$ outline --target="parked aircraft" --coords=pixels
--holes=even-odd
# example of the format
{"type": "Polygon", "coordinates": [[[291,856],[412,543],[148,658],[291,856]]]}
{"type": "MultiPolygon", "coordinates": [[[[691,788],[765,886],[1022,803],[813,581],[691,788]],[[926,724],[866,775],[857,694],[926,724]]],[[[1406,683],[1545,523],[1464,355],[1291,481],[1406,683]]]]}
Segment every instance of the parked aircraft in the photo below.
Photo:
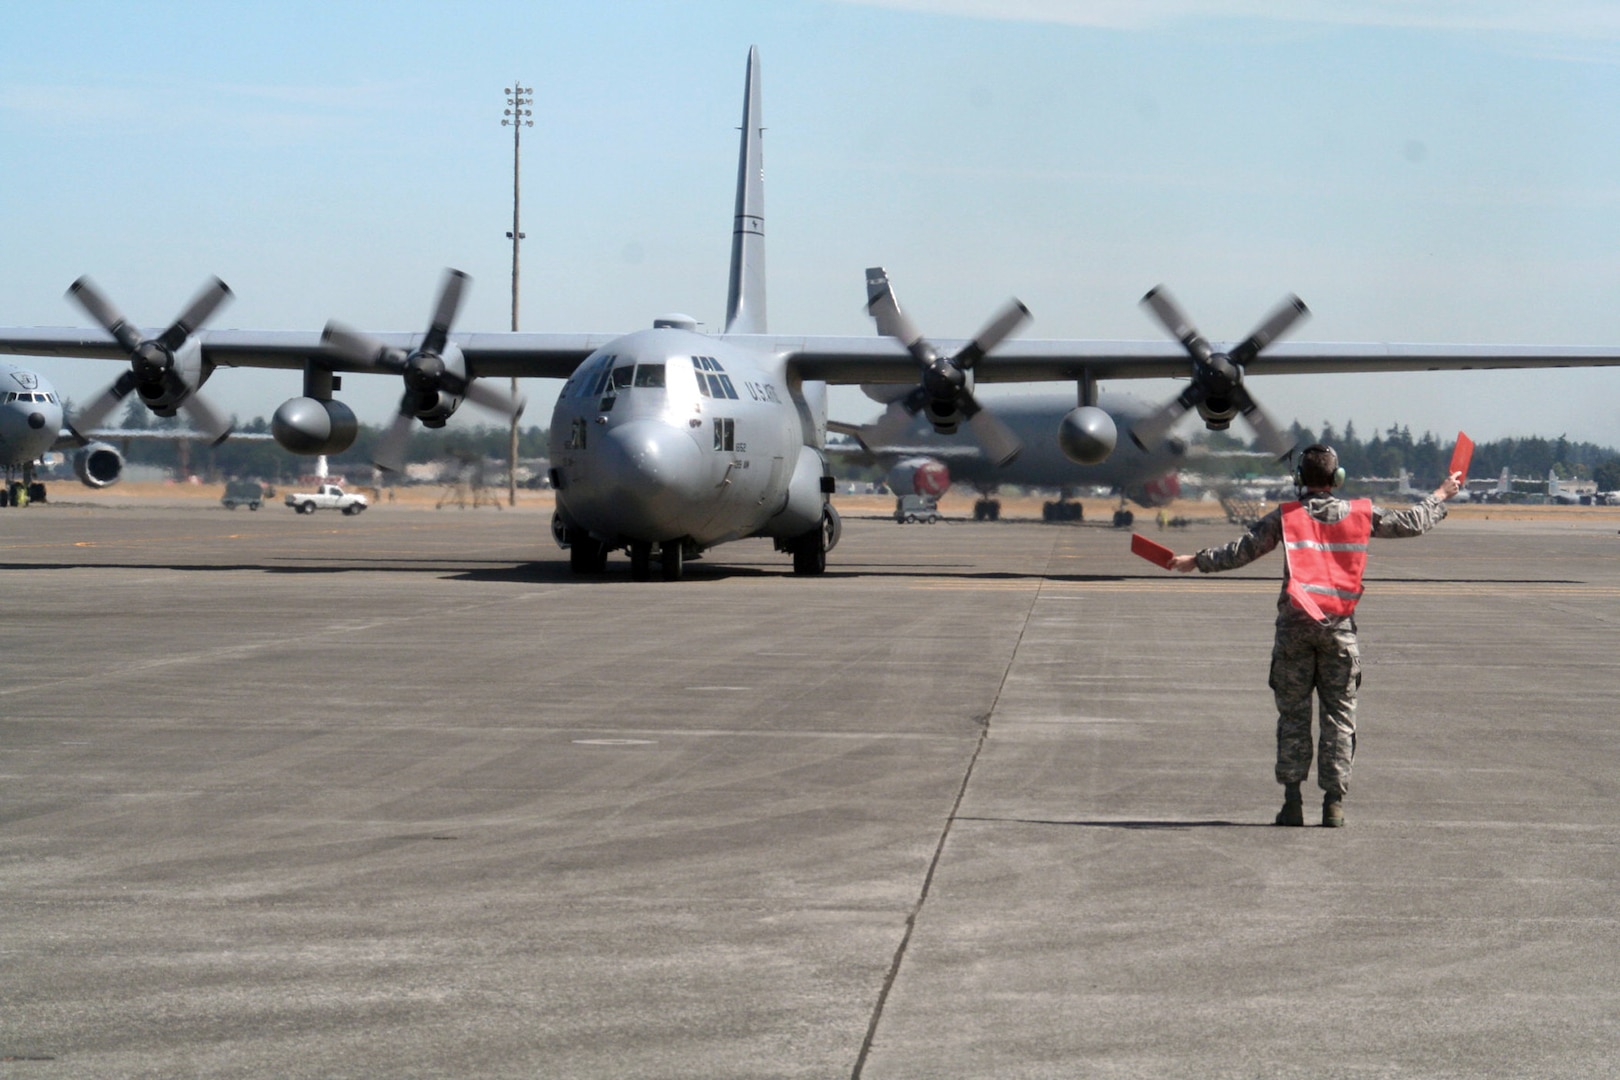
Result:
{"type": "Polygon", "coordinates": [[[47,486],[39,474],[38,463],[49,451],[71,452],[75,473],[87,487],[103,488],[119,482],[123,466],[123,456],[114,446],[64,427],[63,402],[49,381],[36,371],[0,362],[0,465],[4,470],[5,485],[0,490],[0,507],[17,506],[46,500],[47,486]]]}
{"type": "MultiPolygon", "coordinates": [[[[1453,501],[1499,502],[1513,490],[1510,470],[1505,466],[1494,486],[1488,486],[1489,480],[1470,480],[1467,487],[1455,496],[1453,501]]],[[[1410,471],[1402,467],[1395,482],[1394,495],[1411,502],[1419,502],[1431,495],[1433,490],[1412,485],[1410,471]]],[[[1385,478],[1366,478],[1369,483],[1391,483],[1385,478]]]]}
{"type": "MultiPolygon", "coordinates": [[[[1056,490],[1060,497],[1049,517],[1071,518],[1079,515],[1067,509],[1075,493],[1087,487],[1109,487],[1145,508],[1164,505],[1180,493],[1179,471],[1189,457],[1189,448],[1183,439],[1164,440],[1149,451],[1129,445],[1096,464],[1080,464],[1064,454],[1056,436],[1065,417],[1073,408],[1066,400],[1049,394],[994,398],[995,415],[1021,445],[1021,452],[1000,466],[977,444],[937,433],[925,416],[908,417],[904,427],[885,423],[887,416],[865,426],[829,421],[828,428],[856,439],[865,456],[886,468],[888,486],[897,495],[915,494],[937,498],[957,482],[968,484],[980,494],[973,509],[976,520],[996,520],[1000,515],[999,489],[1004,485],[1056,490]]],[[[1100,393],[1097,407],[1107,413],[1116,428],[1127,429],[1151,413],[1149,405],[1126,394],[1100,393]]],[[[869,387],[881,401],[883,388],[869,387]]],[[[903,411],[901,404],[891,402],[890,411],[903,411]]]]}
{"type": "Polygon", "coordinates": [[[1562,505],[1605,504],[1606,500],[1599,497],[1605,494],[1598,491],[1595,483],[1584,483],[1561,481],[1555,470],[1549,469],[1546,482],[1546,497],[1549,502],[1562,505]]]}
{"type": "Polygon", "coordinates": [[[217,281],[206,287],[168,330],[150,338],[130,324],[84,279],[71,292],[100,328],[0,328],[0,353],[114,358],[130,366],[91,408],[104,411],[131,392],[161,416],[185,408],[201,430],[225,432],[227,426],[196,394],[218,368],[244,366],[302,370],[304,391],[276,409],[271,428],[282,447],[303,455],[337,454],[351,446],[358,428],[352,409],[335,398],[342,372],[383,372],[402,378],[403,397],[380,463],[386,466],[416,422],[439,426],[465,401],[513,416],[523,402],[494,388],[494,381],[517,377],[566,379],[551,419],[555,535],[577,573],[599,573],[611,551],[627,550],[635,576],[647,576],[655,553],[667,578],[679,577],[684,561],[728,541],[761,536],[792,556],[795,573],[820,574],[840,530],[824,451],[827,384],[904,384],[900,413],[925,415],[935,431],[946,435],[965,422],[991,461],[1008,462],[1023,450],[1023,440],[974,395],[975,382],[1073,381],[1077,400],[1058,426],[1055,440],[1070,461],[1095,466],[1113,454],[1119,429],[1099,403],[1098,383],[1110,379],[1187,377],[1187,390],[1129,431],[1136,443],[1157,447],[1183,413],[1196,410],[1207,426],[1218,430],[1240,415],[1280,455],[1280,437],[1247,388],[1246,375],[1617,365],[1620,349],[1363,344],[1274,345],[1305,311],[1292,297],[1238,345],[1221,349],[1198,333],[1162,288],[1143,301],[1179,343],[1009,339],[1030,314],[1013,300],[972,341],[932,343],[898,311],[881,270],[869,275],[868,302],[887,338],[767,334],[758,50],[750,50],[740,143],[726,323],[720,335],[701,333],[687,317],[657,318],[651,328],[625,334],[451,333],[466,279],[454,271],[445,279],[427,333],[362,334],[331,323],[325,333],[200,329],[229,291],[217,281]]]}

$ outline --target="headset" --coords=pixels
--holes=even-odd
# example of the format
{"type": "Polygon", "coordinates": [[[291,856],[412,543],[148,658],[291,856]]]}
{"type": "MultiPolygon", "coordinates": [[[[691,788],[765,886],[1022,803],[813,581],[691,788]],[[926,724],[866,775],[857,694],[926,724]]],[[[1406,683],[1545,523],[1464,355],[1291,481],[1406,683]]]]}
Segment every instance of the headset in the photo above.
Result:
{"type": "Polygon", "coordinates": [[[1308,488],[1302,475],[1305,455],[1315,453],[1325,453],[1332,456],[1335,466],[1328,484],[1330,489],[1338,488],[1344,483],[1346,476],[1344,468],[1338,465],[1338,455],[1332,447],[1318,443],[1305,448],[1300,453],[1293,472],[1293,479],[1296,489],[1303,492],[1308,488]]]}

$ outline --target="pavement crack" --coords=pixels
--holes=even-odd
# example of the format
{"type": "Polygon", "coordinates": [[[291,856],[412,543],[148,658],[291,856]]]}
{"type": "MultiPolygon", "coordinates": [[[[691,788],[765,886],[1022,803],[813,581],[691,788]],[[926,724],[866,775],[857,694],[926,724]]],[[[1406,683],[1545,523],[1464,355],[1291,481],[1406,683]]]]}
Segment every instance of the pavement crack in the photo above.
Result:
{"type": "Polygon", "coordinates": [[[953,827],[957,820],[977,763],[987,740],[994,715],[1029,626],[1030,619],[1048,583],[1043,579],[1033,592],[989,709],[983,718],[979,735],[926,871],[917,899],[907,917],[901,939],[897,946],[873,1010],[866,1033],[852,1071],[851,1080],[860,1080],[876,1039],[889,997],[897,981],[919,918],[927,901],[953,827]]]}

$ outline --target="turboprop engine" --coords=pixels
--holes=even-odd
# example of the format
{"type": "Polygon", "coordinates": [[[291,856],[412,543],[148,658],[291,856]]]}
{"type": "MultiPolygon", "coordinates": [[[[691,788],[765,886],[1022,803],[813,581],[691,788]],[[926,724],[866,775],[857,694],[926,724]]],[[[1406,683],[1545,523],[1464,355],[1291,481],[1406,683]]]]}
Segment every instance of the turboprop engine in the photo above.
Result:
{"type": "Polygon", "coordinates": [[[343,402],[305,397],[297,397],[284,402],[274,413],[271,424],[273,437],[277,443],[290,452],[303,455],[338,454],[348,449],[356,440],[358,425],[354,413],[343,402]]]}
{"type": "Polygon", "coordinates": [[[104,488],[119,483],[125,459],[118,450],[107,443],[93,442],[77,450],[73,457],[73,468],[80,481],[91,488],[104,488]]]}
{"type": "Polygon", "coordinates": [[[902,459],[887,473],[886,482],[891,491],[898,496],[914,494],[934,498],[942,497],[949,489],[951,482],[949,472],[945,464],[935,459],[918,457],[902,459]]]}

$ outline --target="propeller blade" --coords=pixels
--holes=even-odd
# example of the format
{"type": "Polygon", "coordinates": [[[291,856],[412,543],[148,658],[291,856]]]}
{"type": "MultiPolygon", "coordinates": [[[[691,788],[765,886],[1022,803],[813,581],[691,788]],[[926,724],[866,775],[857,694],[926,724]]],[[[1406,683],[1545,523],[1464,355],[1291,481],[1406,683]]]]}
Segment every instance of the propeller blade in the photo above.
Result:
{"type": "Polygon", "coordinates": [[[1257,354],[1273,341],[1285,334],[1295,323],[1309,315],[1309,310],[1296,294],[1291,294],[1241,343],[1229,353],[1231,360],[1240,365],[1245,365],[1252,361],[1257,354]]]}
{"type": "Polygon", "coordinates": [[[101,293],[87,276],[82,276],[69,287],[68,296],[79,304],[93,320],[106,329],[126,352],[133,354],[142,342],[141,335],[101,293]]]}
{"type": "Polygon", "coordinates": [[[965,370],[970,369],[986,354],[995,348],[1031,317],[1029,310],[1018,299],[1012,299],[954,359],[957,366],[965,370]]]}
{"type": "Polygon", "coordinates": [[[1265,410],[1255,401],[1244,386],[1240,385],[1233,391],[1232,399],[1266,451],[1280,460],[1291,454],[1295,445],[1292,440],[1282,434],[1265,410]]]}
{"type": "Polygon", "coordinates": [[[234,429],[233,421],[200,396],[196,391],[192,391],[180,404],[180,408],[188,414],[195,429],[208,437],[210,446],[216,446],[225,441],[234,429]]]}
{"type": "Polygon", "coordinates": [[[1023,445],[1014,432],[988,409],[979,404],[970,393],[964,392],[960,401],[961,409],[976,439],[991,461],[998,468],[1010,464],[1022,451],[1023,445]]]}
{"type": "Polygon", "coordinates": [[[383,369],[397,373],[404,368],[404,358],[398,351],[367,335],[335,321],[329,321],[322,333],[322,344],[354,364],[383,369]]]}
{"type": "Polygon", "coordinates": [[[75,417],[69,426],[82,436],[103,426],[107,418],[137,386],[137,379],[132,370],[124,370],[114,382],[75,417]]]}
{"type": "Polygon", "coordinates": [[[410,409],[410,399],[408,395],[401,399],[400,409],[389,428],[378,442],[372,459],[378,467],[395,472],[403,471],[405,450],[415,422],[415,415],[410,409]]]}
{"type": "Polygon", "coordinates": [[[1180,342],[1197,361],[1206,362],[1212,352],[1210,345],[1192,323],[1163,286],[1158,286],[1148,292],[1140,302],[1149,309],[1167,331],[1180,342]]]}
{"type": "Polygon", "coordinates": [[[158,340],[160,345],[171,353],[180,348],[194,331],[202,325],[216,312],[219,307],[233,296],[232,290],[220,279],[215,276],[197,295],[183,312],[158,340]]]}
{"type": "Polygon", "coordinates": [[[1154,413],[1142,421],[1132,424],[1129,437],[1141,449],[1148,452],[1162,443],[1175,423],[1188,411],[1197,405],[1204,396],[1197,383],[1193,383],[1154,413]]]}
{"type": "Polygon", "coordinates": [[[896,444],[907,435],[916,415],[926,402],[926,396],[920,387],[912,389],[905,398],[890,404],[878,420],[864,429],[862,439],[868,446],[880,448],[896,444]]]}
{"type": "Polygon", "coordinates": [[[461,393],[467,401],[513,420],[521,416],[526,406],[526,400],[522,394],[514,394],[490,380],[470,379],[464,381],[461,393]]]}
{"type": "Polygon", "coordinates": [[[442,286],[432,322],[421,346],[422,353],[442,354],[450,330],[460,306],[468,275],[458,270],[448,269],[442,286]]]}

